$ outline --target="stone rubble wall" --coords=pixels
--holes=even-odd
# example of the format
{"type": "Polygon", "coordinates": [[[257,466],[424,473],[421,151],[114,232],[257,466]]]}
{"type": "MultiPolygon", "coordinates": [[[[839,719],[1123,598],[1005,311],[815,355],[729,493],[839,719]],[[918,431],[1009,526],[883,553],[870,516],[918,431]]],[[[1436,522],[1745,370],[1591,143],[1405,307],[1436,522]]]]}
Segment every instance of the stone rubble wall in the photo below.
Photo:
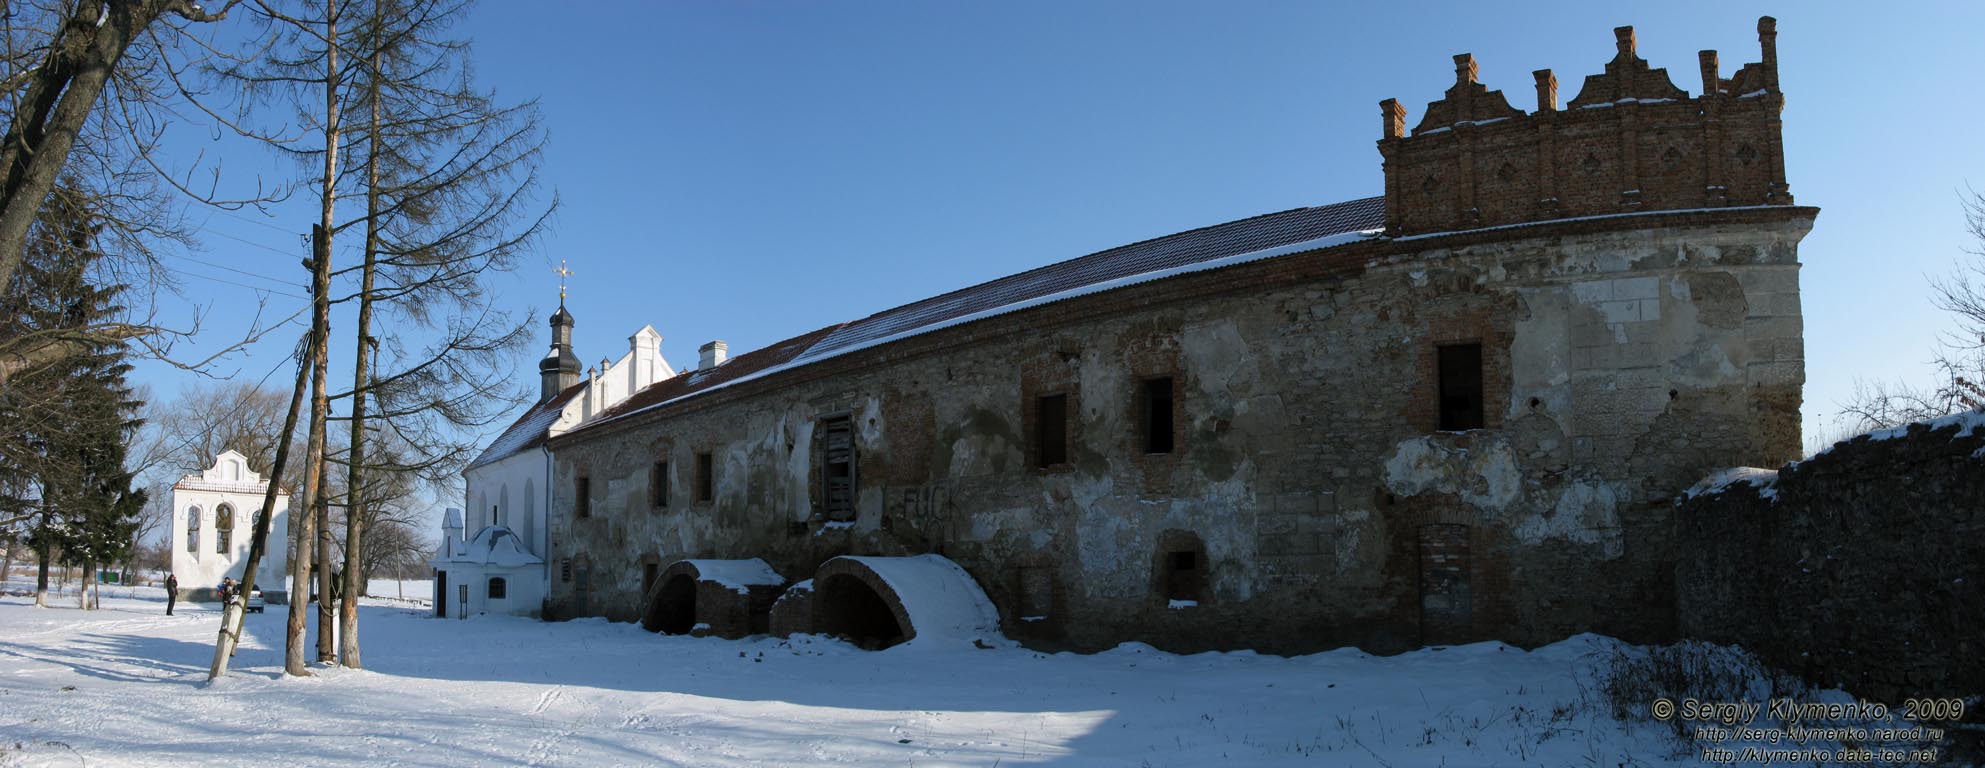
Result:
{"type": "Polygon", "coordinates": [[[1985,415],[1912,425],[1903,434],[1886,439],[1856,438],[1778,470],[1775,480],[1759,475],[1685,498],[1678,509],[1676,589],[1680,633],[1687,637],[1743,646],[1774,665],[1875,700],[1897,702],[1905,698],[1985,694],[1985,480],[1985,415]]]}

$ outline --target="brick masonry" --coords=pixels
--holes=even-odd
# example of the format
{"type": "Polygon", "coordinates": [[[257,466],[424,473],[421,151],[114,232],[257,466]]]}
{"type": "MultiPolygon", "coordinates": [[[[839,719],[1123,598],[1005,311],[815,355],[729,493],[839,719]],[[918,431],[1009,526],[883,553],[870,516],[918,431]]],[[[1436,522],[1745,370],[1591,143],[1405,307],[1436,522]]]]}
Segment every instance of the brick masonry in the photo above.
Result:
{"type": "Polygon", "coordinates": [[[1586,77],[1579,93],[1563,110],[1557,104],[1557,79],[1549,69],[1535,72],[1538,111],[1526,114],[1477,80],[1477,65],[1472,54],[1456,55],[1456,84],[1429,106],[1410,136],[1405,133],[1406,108],[1394,99],[1380,103],[1388,232],[1402,235],[1574,217],[1644,211],[1788,204],[1794,202],[1785,178],[1780,117],[1785,102],[1778,84],[1775,20],[1765,16],[1758,24],[1761,59],[1722,79],[1715,50],[1700,54],[1701,95],[1693,98],[1672,83],[1665,69],[1653,68],[1636,54],[1636,39],[1631,26],[1615,29],[1617,55],[1600,73],[1586,77]]]}

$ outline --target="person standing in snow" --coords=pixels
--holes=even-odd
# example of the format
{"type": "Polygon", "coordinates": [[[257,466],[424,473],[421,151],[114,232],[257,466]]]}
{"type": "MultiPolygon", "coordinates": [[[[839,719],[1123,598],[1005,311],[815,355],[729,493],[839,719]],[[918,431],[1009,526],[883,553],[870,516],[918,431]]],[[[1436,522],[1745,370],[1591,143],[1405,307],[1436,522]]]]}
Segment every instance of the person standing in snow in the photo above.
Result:
{"type": "Polygon", "coordinates": [[[165,582],[165,588],[168,597],[167,614],[169,616],[173,615],[173,611],[176,600],[178,589],[178,583],[175,574],[169,574],[165,582]]]}
{"type": "Polygon", "coordinates": [[[219,596],[221,601],[224,606],[230,602],[232,598],[234,587],[234,580],[230,577],[226,577],[221,584],[219,590],[219,596]]]}

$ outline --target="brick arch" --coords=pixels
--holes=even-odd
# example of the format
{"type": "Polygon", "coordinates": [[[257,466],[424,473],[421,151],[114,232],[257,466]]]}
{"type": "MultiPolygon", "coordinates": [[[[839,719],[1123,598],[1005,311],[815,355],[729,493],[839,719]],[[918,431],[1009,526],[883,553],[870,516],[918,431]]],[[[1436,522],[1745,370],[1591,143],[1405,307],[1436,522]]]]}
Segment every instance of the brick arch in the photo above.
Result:
{"type": "Polygon", "coordinates": [[[924,644],[967,643],[986,648],[986,642],[1002,642],[999,613],[974,576],[953,561],[935,554],[909,556],[875,557],[844,556],[830,559],[817,570],[808,600],[814,633],[845,636],[866,647],[876,649],[914,640],[924,644]]]}
{"type": "Polygon", "coordinates": [[[812,629],[815,633],[840,636],[871,650],[878,650],[915,639],[916,628],[901,598],[889,584],[867,564],[857,559],[841,557],[832,559],[822,565],[813,579],[812,610],[812,629]]]}
{"type": "MultiPolygon", "coordinates": [[[[731,565],[746,565],[767,569],[760,560],[707,560],[679,559],[663,569],[643,597],[641,623],[646,630],[668,634],[711,635],[735,639],[767,630],[771,605],[778,596],[783,582],[740,584],[721,576],[731,565]],[[703,565],[719,570],[717,574],[705,573],[703,565]]],[[[763,569],[765,576],[776,578],[777,574],[763,569]]],[[[737,578],[733,569],[729,579],[737,578]]]]}
{"type": "Polygon", "coordinates": [[[643,598],[643,627],[649,631],[667,634],[687,634],[696,622],[696,596],[695,583],[703,578],[694,562],[687,560],[677,560],[668,565],[655,580],[643,598]]]}

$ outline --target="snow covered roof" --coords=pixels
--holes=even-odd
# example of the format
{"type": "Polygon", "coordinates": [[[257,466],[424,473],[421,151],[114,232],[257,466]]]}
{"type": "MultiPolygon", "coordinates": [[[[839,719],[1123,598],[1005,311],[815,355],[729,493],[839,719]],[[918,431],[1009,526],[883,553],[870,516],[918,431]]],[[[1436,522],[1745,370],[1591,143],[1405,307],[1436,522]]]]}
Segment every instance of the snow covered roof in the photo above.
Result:
{"type": "Polygon", "coordinates": [[[750,586],[777,586],[785,584],[785,579],[760,558],[738,560],[693,559],[685,561],[694,567],[699,580],[711,581],[737,592],[748,593],[750,586]]]}
{"type": "Polygon", "coordinates": [[[1089,285],[1353,231],[1384,228],[1384,198],[1373,197],[1328,205],[1300,208],[1192,230],[1125,245],[1016,274],[880,312],[841,326],[800,355],[802,360],[818,358],[833,351],[944,321],[1089,285]]]}
{"type": "Polygon", "coordinates": [[[734,383],[757,378],[903,338],[1064,299],[1176,275],[1339,244],[1384,228],[1384,198],[1373,197],[1327,205],[1294,209],[1182,232],[1105,250],[886,310],[862,319],[824,328],[731,358],[722,365],[666,379],[631,396],[574,431],[601,424],[734,383]]]}
{"type": "Polygon", "coordinates": [[[582,380],[547,401],[535,405],[528,409],[487,447],[466,469],[474,469],[503,459],[541,444],[547,439],[551,425],[555,422],[566,404],[583,392],[587,383],[582,380]]]}
{"type": "Polygon", "coordinates": [[[506,526],[489,526],[481,530],[459,551],[442,558],[437,558],[436,563],[473,564],[502,567],[517,567],[542,565],[543,560],[527,551],[518,536],[506,526]]]}

